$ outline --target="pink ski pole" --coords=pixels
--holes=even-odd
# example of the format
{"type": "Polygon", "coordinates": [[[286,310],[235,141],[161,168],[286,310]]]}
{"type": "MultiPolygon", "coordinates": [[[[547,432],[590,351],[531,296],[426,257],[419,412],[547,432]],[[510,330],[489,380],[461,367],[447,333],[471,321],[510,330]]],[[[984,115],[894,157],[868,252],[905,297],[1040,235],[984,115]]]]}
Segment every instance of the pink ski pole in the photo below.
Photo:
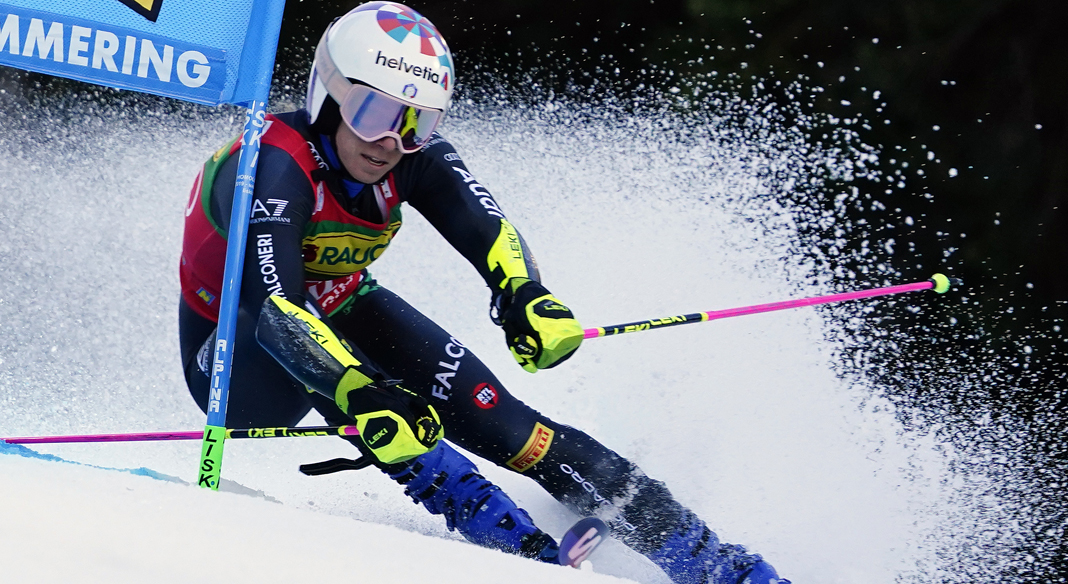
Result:
{"type": "Polygon", "coordinates": [[[908,284],[807,298],[762,304],[750,306],[639,321],[629,323],[585,329],[583,338],[588,339],[692,323],[701,322],[801,307],[882,296],[931,289],[940,294],[947,292],[952,284],[960,284],[959,280],[949,278],[940,273],[934,275],[930,280],[908,284]]]}
{"type": "MultiPolygon", "coordinates": [[[[141,441],[200,440],[204,437],[204,430],[190,431],[80,435],[24,437],[0,438],[0,442],[15,444],[110,442],[141,441]]],[[[354,425],[305,427],[278,427],[235,429],[227,429],[225,439],[253,438],[285,438],[319,436],[356,436],[360,433],[354,425]]]]}

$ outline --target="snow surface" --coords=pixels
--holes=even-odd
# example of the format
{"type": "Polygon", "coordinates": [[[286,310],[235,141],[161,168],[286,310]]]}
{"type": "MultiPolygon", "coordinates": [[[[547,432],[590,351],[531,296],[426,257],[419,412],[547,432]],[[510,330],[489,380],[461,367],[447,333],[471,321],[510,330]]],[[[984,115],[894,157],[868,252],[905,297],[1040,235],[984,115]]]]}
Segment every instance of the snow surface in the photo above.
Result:
{"type": "MultiPolygon", "coordinates": [[[[583,429],[660,479],[727,542],[746,544],[796,583],[921,581],[972,534],[990,532],[962,494],[967,484],[947,471],[945,447],[902,430],[890,405],[835,375],[835,347],[824,340],[827,324],[810,308],[588,341],[569,363],[531,376],[516,366],[486,314],[488,294],[476,273],[413,210],[406,210],[404,229],[373,272],[377,279],[444,326],[493,369],[510,391],[549,417],[583,429]]],[[[198,166],[236,130],[241,113],[190,107],[158,112],[138,104],[100,110],[80,97],[63,106],[0,110],[0,181],[0,412],[0,436],[198,430],[205,420],[184,388],[177,344],[178,263],[184,206],[198,166]]],[[[706,120],[682,141],[669,115],[579,121],[575,105],[548,103],[541,110],[503,105],[485,110],[457,107],[443,127],[479,181],[490,190],[537,255],[545,283],[588,327],[825,293],[808,275],[789,212],[761,179],[769,168],[805,184],[838,161],[761,123],[759,111],[746,118],[761,134],[742,138],[706,120]]],[[[297,465],[355,453],[340,439],[311,438],[227,442],[223,476],[263,495],[220,494],[147,477],[0,455],[0,579],[5,582],[130,581],[284,581],[341,577],[344,581],[547,582],[596,577],[476,549],[404,496],[397,485],[373,470],[310,478],[296,472],[297,465]]],[[[195,477],[199,442],[34,446],[64,459],[113,468],[145,467],[191,483],[195,477]]],[[[476,460],[547,531],[558,538],[576,518],[528,478],[476,460]]],[[[612,540],[590,558],[596,572],[650,584],[667,582],[660,570],[612,540]]]]}
{"type": "Polygon", "coordinates": [[[257,493],[210,492],[174,478],[169,480],[17,456],[0,456],[0,500],[5,501],[0,550],[0,579],[6,583],[80,582],[183,584],[193,582],[301,582],[305,581],[368,582],[510,583],[515,584],[626,582],[618,578],[535,562],[461,542],[429,537],[392,527],[288,507],[257,493]]]}

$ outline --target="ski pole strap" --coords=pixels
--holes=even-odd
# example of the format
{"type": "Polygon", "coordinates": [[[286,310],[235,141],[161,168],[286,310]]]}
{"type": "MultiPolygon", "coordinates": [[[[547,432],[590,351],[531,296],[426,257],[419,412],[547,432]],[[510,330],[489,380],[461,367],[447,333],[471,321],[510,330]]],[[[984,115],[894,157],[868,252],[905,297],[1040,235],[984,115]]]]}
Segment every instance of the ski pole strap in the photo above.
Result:
{"type": "MultiPolygon", "coordinates": [[[[204,431],[193,431],[80,435],[0,438],[1,441],[13,444],[52,443],[124,442],[187,440],[200,440],[204,438],[204,431]]],[[[359,435],[357,428],[352,425],[305,427],[272,427],[225,430],[225,439],[287,438],[317,436],[337,436],[346,437],[359,435]]]]}
{"type": "Polygon", "coordinates": [[[338,458],[316,463],[304,464],[299,466],[300,472],[308,476],[316,476],[334,473],[347,470],[359,470],[370,466],[374,463],[371,458],[367,456],[361,456],[360,458],[354,459],[338,458]]]}
{"type": "Polygon", "coordinates": [[[952,284],[961,285],[960,279],[951,279],[942,274],[936,274],[929,280],[908,284],[865,290],[741,307],[716,311],[711,311],[639,321],[602,327],[584,329],[584,339],[595,338],[679,325],[794,308],[881,296],[931,289],[940,294],[947,292],[952,284]]]}

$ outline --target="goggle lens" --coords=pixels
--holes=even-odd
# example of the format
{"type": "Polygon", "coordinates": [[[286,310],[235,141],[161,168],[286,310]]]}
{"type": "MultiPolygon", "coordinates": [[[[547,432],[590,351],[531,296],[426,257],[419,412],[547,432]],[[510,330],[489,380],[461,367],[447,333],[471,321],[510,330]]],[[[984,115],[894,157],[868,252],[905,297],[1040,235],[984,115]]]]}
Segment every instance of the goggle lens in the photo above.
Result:
{"type": "Polygon", "coordinates": [[[387,136],[391,136],[399,140],[401,152],[410,153],[418,151],[431,137],[443,114],[440,110],[418,108],[402,102],[384,93],[365,85],[353,85],[340,107],[342,117],[347,125],[363,140],[373,142],[387,136]]]}

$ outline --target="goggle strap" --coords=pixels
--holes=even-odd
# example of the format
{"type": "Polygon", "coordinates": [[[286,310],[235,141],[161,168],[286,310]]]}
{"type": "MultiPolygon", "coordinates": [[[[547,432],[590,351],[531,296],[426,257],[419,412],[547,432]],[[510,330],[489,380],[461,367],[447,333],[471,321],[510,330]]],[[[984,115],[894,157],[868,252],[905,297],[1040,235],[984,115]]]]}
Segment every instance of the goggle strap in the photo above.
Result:
{"type": "Polygon", "coordinates": [[[324,33],[315,51],[314,66],[318,78],[336,102],[340,104],[348,94],[353,85],[340,71],[334,62],[326,47],[327,39],[331,26],[324,33]]]}

